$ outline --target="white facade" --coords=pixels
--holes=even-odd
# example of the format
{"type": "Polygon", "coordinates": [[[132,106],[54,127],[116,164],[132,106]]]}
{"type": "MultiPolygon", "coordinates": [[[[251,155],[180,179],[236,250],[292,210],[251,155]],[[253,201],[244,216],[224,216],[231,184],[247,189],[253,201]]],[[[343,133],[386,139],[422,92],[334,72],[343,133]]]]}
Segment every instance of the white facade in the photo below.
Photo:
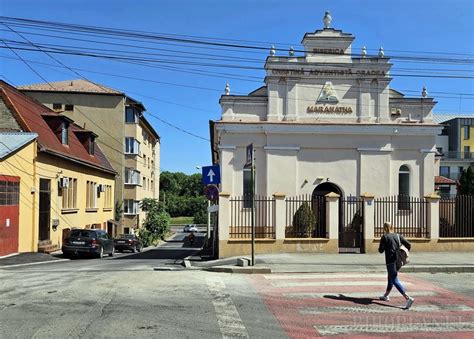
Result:
{"type": "Polygon", "coordinates": [[[360,195],[365,192],[381,197],[399,194],[399,171],[403,165],[409,168],[409,195],[418,197],[433,193],[435,170],[436,136],[442,128],[433,121],[432,110],[436,102],[425,93],[418,98],[405,98],[403,94],[390,89],[390,69],[392,65],[381,50],[378,56],[352,55],[353,36],[331,28],[325,28],[312,33],[306,33],[303,39],[304,56],[269,56],[265,64],[266,76],[264,86],[246,96],[231,95],[228,88],[220,100],[222,108],[222,118],[211,125],[213,160],[221,165],[222,177],[221,191],[236,197],[243,194],[243,176],[246,159],[246,146],[253,144],[256,162],[256,194],[270,196],[277,192],[290,196],[313,193],[317,186],[324,182],[334,183],[344,195],[360,195]]]}

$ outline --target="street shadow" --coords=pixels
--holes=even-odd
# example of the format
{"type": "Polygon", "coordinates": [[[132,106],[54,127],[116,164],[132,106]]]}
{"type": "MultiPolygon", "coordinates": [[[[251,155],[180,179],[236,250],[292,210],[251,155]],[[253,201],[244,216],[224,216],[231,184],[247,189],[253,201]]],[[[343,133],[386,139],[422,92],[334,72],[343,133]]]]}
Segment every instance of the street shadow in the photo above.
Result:
{"type": "Polygon", "coordinates": [[[378,301],[378,299],[368,298],[361,298],[345,296],[344,294],[340,294],[336,295],[324,295],[324,298],[342,301],[352,302],[352,303],[360,305],[372,305],[370,304],[378,305],[386,307],[395,308],[400,308],[397,306],[391,305],[384,303],[378,301]]]}
{"type": "Polygon", "coordinates": [[[140,260],[149,259],[173,259],[177,260],[179,259],[183,259],[189,256],[194,255],[199,252],[200,249],[162,249],[158,248],[143,252],[125,256],[123,257],[117,257],[110,260],[125,260],[136,259],[140,260]]]}

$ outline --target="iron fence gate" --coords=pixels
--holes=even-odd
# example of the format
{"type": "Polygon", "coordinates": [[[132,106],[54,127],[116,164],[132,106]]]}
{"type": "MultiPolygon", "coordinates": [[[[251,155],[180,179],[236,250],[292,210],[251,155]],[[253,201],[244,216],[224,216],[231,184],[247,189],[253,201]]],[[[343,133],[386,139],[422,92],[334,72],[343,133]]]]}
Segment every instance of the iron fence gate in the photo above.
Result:
{"type": "Polygon", "coordinates": [[[364,253],[365,249],[364,248],[363,223],[364,217],[364,203],[361,198],[354,196],[348,196],[339,198],[339,253],[364,253]]]}
{"type": "MultiPolygon", "coordinates": [[[[229,237],[232,239],[250,239],[252,235],[252,202],[251,197],[243,196],[238,197],[234,197],[230,199],[231,211],[231,224],[229,230],[229,237]]],[[[259,196],[255,196],[254,202],[255,204],[254,216],[255,224],[255,237],[259,239],[266,238],[275,239],[275,201],[273,197],[259,196]]]]}
{"type": "Polygon", "coordinates": [[[390,222],[395,227],[395,231],[406,237],[421,238],[425,238],[429,236],[427,226],[427,206],[428,202],[423,198],[413,197],[402,195],[386,197],[375,199],[374,202],[374,220],[375,222],[374,237],[380,237],[384,234],[383,227],[384,222],[390,222]]]}
{"type": "Polygon", "coordinates": [[[285,237],[290,238],[328,238],[328,231],[326,225],[326,204],[324,196],[313,196],[308,194],[295,197],[288,197],[286,200],[286,222],[285,237]],[[307,215],[307,213],[311,213],[313,215],[314,219],[307,215]]]}
{"type": "Polygon", "coordinates": [[[439,209],[440,237],[474,237],[474,196],[466,196],[460,195],[453,198],[443,199],[439,200],[439,209]]]}

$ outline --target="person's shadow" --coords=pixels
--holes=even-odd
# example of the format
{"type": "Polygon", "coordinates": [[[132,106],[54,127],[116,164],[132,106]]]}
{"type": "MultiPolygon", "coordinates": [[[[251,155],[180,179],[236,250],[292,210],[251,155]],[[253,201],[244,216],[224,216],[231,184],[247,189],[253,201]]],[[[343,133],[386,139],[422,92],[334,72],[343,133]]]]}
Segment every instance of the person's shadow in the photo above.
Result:
{"type": "Polygon", "coordinates": [[[369,305],[374,304],[387,307],[396,308],[400,308],[399,306],[391,305],[384,303],[378,302],[378,300],[377,299],[369,298],[361,298],[345,296],[344,294],[340,294],[336,295],[324,295],[324,299],[325,298],[342,301],[346,301],[361,305],[369,305]]]}

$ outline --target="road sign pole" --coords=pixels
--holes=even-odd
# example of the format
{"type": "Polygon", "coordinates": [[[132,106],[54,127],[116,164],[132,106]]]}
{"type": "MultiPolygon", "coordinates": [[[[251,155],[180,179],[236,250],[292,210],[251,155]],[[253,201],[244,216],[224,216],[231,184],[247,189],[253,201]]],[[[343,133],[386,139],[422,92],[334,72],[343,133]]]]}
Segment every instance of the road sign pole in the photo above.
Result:
{"type": "Polygon", "coordinates": [[[251,248],[252,262],[252,266],[255,266],[255,167],[254,150],[252,146],[252,153],[251,174],[251,188],[252,192],[251,197],[252,201],[251,218],[252,238],[251,243],[252,241],[251,248]]]}
{"type": "Polygon", "coordinates": [[[210,236],[210,216],[211,212],[209,210],[210,205],[211,207],[211,202],[212,201],[208,200],[208,204],[207,221],[207,227],[206,240],[208,240],[210,236]]]}

